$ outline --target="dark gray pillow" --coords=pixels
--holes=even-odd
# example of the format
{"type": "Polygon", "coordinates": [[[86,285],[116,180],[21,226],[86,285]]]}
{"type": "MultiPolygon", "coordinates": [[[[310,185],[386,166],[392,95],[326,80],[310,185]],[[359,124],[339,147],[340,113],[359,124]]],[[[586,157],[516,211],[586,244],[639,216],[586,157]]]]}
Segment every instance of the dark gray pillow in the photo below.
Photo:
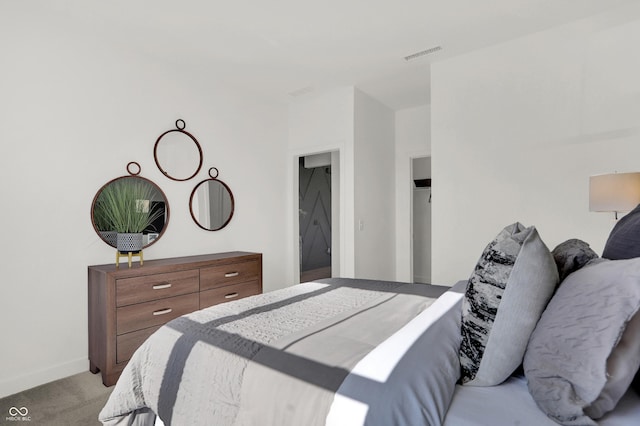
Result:
{"type": "Polygon", "coordinates": [[[590,247],[588,243],[578,239],[570,239],[555,247],[552,252],[553,257],[558,269],[560,283],[571,273],[583,267],[591,260],[599,257],[590,247]]]}
{"type": "MultiPolygon", "coordinates": [[[[640,308],[640,258],[614,261],[602,259],[596,260],[568,276],[558,289],[542,315],[531,336],[524,358],[524,369],[530,392],[537,404],[550,417],[563,425],[596,425],[588,414],[601,416],[607,409],[614,407],[621,395],[629,386],[640,363],[640,355],[636,346],[630,350],[623,337],[627,325],[640,308]],[[608,374],[614,369],[631,373],[625,374],[608,374]],[[614,383],[609,381],[609,376],[617,376],[614,383]],[[617,359],[609,359],[615,350],[617,359]]],[[[637,341],[637,336],[630,336],[632,341],[637,341]]]]}
{"type": "Polygon", "coordinates": [[[616,260],[640,257],[640,204],[637,207],[619,220],[617,222],[610,234],[604,248],[602,257],[607,259],[616,260]]]}
{"type": "Polygon", "coordinates": [[[461,378],[464,385],[493,386],[501,383],[509,377],[522,361],[529,337],[553,292],[558,282],[557,268],[549,250],[540,237],[535,227],[525,228],[521,223],[515,223],[504,228],[484,250],[468,282],[462,309],[462,342],[460,348],[461,378]]]}

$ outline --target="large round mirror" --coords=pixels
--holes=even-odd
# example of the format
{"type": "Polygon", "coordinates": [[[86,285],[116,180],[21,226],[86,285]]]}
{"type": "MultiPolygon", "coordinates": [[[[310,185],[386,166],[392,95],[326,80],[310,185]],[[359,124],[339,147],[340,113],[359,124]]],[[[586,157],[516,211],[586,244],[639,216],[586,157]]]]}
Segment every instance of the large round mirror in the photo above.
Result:
{"type": "Polygon", "coordinates": [[[223,182],[217,179],[218,172],[216,168],[211,168],[209,172],[211,178],[203,181],[198,184],[191,193],[190,202],[190,209],[191,215],[196,224],[201,228],[210,231],[216,231],[225,227],[230,221],[234,212],[234,200],[233,195],[229,187],[223,182]],[[211,174],[215,169],[215,175],[211,174]]]}
{"type": "Polygon", "coordinates": [[[169,206],[167,198],[161,189],[153,182],[145,178],[133,175],[119,177],[107,183],[96,193],[91,208],[91,218],[94,229],[103,241],[113,247],[117,247],[116,238],[118,233],[129,232],[142,234],[143,248],[150,246],[160,238],[167,228],[169,217],[169,206]]]}
{"type": "Polygon", "coordinates": [[[176,121],[176,129],[170,130],[159,136],[154,147],[154,159],[159,169],[164,175],[170,179],[178,181],[183,181],[191,179],[199,172],[202,165],[203,157],[202,150],[198,142],[195,137],[185,130],[185,122],[180,119],[176,121]]]}

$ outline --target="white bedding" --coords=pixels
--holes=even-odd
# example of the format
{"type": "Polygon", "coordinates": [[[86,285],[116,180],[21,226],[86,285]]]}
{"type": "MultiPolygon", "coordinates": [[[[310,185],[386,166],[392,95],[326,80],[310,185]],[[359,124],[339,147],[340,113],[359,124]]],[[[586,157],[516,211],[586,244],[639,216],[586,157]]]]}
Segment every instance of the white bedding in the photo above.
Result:
{"type": "MultiPolygon", "coordinates": [[[[528,391],[525,378],[521,376],[514,376],[501,385],[494,387],[473,387],[457,385],[452,402],[444,422],[444,426],[477,426],[481,425],[502,426],[546,426],[558,426],[555,422],[547,418],[536,406],[528,391]]],[[[615,410],[600,420],[600,426],[638,426],[640,422],[640,397],[630,389],[621,400],[615,410]]],[[[154,426],[165,426],[158,417],[154,426]]],[[[343,421],[335,424],[355,424],[343,421]]],[[[354,410],[353,414],[358,415],[358,411],[354,410]]]]}
{"type": "MultiPolygon", "coordinates": [[[[557,426],[558,424],[547,417],[536,405],[528,390],[525,376],[513,376],[499,386],[490,387],[456,386],[454,396],[445,420],[444,426],[477,426],[481,425],[502,426],[557,426]]],[[[620,402],[614,411],[603,417],[598,423],[602,426],[640,426],[640,397],[630,389],[620,402]]]]}
{"type": "Polygon", "coordinates": [[[407,424],[384,421],[385,416],[400,418],[407,412],[415,418],[415,408],[429,411],[423,418],[434,419],[430,424],[440,424],[448,406],[459,372],[457,357],[459,342],[459,310],[448,309],[447,321],[430,321],[429,330],[447,329],[432,336],[428,333],[412,333],[420,336],[407,352],[396,357],[404,359],[383,383],[351,372],[356,364],[415,318],[428,309],[449,288],[403,283],[347,279],[332,279],[325,282],[307,283],[201,310],[172,321],[159,329],[137,350],[123,372],[99,418],[105,425],[151,425],[159,416],[165,424],[275,425],[324,425],[336,391],[353,378],[360,388],[341,392],[369,405],[367,424],[407,424]],[[440,378],[434,382],[441,386],[430,390],[426,384],[429,373],[440,378]],[[393,409],[380,414],[381,402],[394,402],[393,409]],[[406,388],[410,379],[415,380],[418,393],[406,388]],[[428,398],[424,404],[416,401],[437,393],[439,398],[428,398]],[[424,373],[415,378],[418,367],[424,373]],[[387,395],[392,385],[393,395],[387,395]]]}
{"type": "MultiPolygon", "coordinates": [[[[556,422],[548,418],[537,406],[528,390],[526,378],[520,375],[514,375],[501,385],[489,387],[455,385],[455,390],[444,421],[443,426],[559,426],[556,422]]],[[[389,338],[363,359],[354,368],[351,375],[371,378],[379,382],[386,382],[391,375],[391,371],[399,367],[408,368],[403,357],[415,343],[422,333],[431,333],[432,344],[447,345],[443,339],[447,339],[447,325],[440,323],[437,328],[432,326],[435,322],[442,319],[449,310],[460,310],[461,293],[448,292],[444,294],[429,308],[389,338]]],[[[367,405],[343,395],[348,392],[354,393],[349,375],[338,391],[331,407],[326,426],[365,425],[364,419],[369,409],[367,405]]],[[[599,420],[599,426],[640,426],[640,397],[630,388],[614,411],[599,420]]],[[[414,384],[407,384],[413,390],[438,389],[442,391],[430,396],[427,401],[419,395],[404,395],[404,397],[426,406],[438,405],[442,403],[441,399],[448,390],[442,379],[448,375],[439,376],[413,375],[421,380],[428,378],[432,383],[426,383],[424,388],[416,389],[414,384]]],[[[425,424],[415,418],[402,424],[425,424]]],[[[462,292],[464,286],[459,283],[452,288],[462,292]]],[[[445,359],[439,359],[442,364],[445,370],[449,365],[445,359]]],[[[436,419],[427,419],[428,424],[437,424],[436,419]]],[[[437,412],[431,406],[427,412],[437,412]]],[[[367,389],[360,389],[360,393],[366,393],[367,389]]],[[[416,414],[421,415],[419,407],[416,414]]]]}
{"type": "MultiPolygon", "coordinates": [[[[356,364],[337,391],[326,420],[326,426],[359,425],[440,425],[451,399],[459,372],[458,355],[460,318],[457,314],[461,308],[463,285],[440,296],[432,305],[384,341],[356,364]],[[424,353],[430,353],[430,363],[425,360],[424,353]],[[430,368],[436,363],[439,368],[430,368]]],[[[160,418],[156,417],[155,426],[165,426],[160,418]]]]}
{"type": "MultiPolygon", "coordinates": [[[[525,377],[515,375],[501,385],[492,387],[479,387],[454,385],[459,377],[459,364],[457,354],[459,346],[460,309],[462,294],[457,284],[452,290],[445,293],[429,307],[388,337],[353,366],[338,389],[330,405],[326,422],[326,426],[377,425],[438,425],[444,416],[444,426],[513,426],[534,426],[557,425],[540,411],[529,393],[525,377]]],[[[603,418],[600,424],[604,426],[640,426],[640,397],[630,390],[614,411],[603,418]]],[[[122,417],[122,422],[144,420],[122,417]]],[[[258,390],[262,395],[269,390],[260,386],[258,390]]],[[[257,424],[252,420],[240,424],[257,424]]],[[[163,425],[157,417],[155,425],[163,425]]],[[[112,424],[122,424],[116,420],[112,424]]]]}
{"type": "MultiPolygon", "coordinates": [[[[395,368],[408,368],[403,357],[411,348],[423,332],[429,334],[433,344],[445,345],[450,343],[443,340],[447,338],[447,325],[442,323],[442,319],[449,310],[459,310],[463,293],[448,292],[444,294],[429,308],[389,338],[358,363],[336,394],[327,419],[327,426],[362,425],[370,407],[361,402],[344,396],[347,392],[354,393],[353,386],[356,381],[350,382],[350,378],[359,376],[370,378],[379,382],[387,381],[395,368]],[[439,319],[441,323],[436,327],[432,327],[439,319]]],[[[444,421],[443,426],[559,426],[556,422],[548,418],[537,406],[528,390],[526,378],[521,375],[514,375],[501,385],[489,387],[455,385],[455,390],[444,421]]],[[[599,420],[599,426],[640,426],[640,397],[630,388],[614,410],[599,420]]],[[[440,405],[440,400],[448,390],[443,381],[436,382],[449,374],[441,376],[421,375],[416,371],[415,377],[421,380],[427,378],[432,381],[419,390],[432,389],[441,389],[436,395],[430,395],[427,401],[419,395],[406,395],[402,396],[425,406],[440,405]]],[[[464,292],[464,283],[458,283],[452,289],[464,292]]],[[[425,424],[415,418],[401,424],[425,424]]],[[[449,363],[444,359],[440,359],[443,369],[449,368],[449,363]]],[[[427,419],[428,424],[437,424],[437,419],[427,419]]],[[[415,390],[415,384],[408,384],[407,388],[415,390]]],[[[431,406],[427,412],[437,412],[431,406]]],[[[418,407],[416,415],[422,414],[418,407]]],[[[364,388],[358,392],[367,393],[364,388]]],[[[393,424],[399,424],[396,417],[393,424]]]]}
{"type": "MultiPolygon", "coordinates": [[[[458,349],[460,342],[460,316],[456,314],[461,308],[463,293],[449,291],[441,296],[427,309],[387,339],[356,364],[337,391],[326,420],[326,426],[359,425],[397,425],[437,425],[441,423],[451,399],[459,373],[458,349]],[[379,385],[375,386],[365,383],[367,379],[379,385]]],[[[456,290],[464,290],[459,285],[456,290]]]]}

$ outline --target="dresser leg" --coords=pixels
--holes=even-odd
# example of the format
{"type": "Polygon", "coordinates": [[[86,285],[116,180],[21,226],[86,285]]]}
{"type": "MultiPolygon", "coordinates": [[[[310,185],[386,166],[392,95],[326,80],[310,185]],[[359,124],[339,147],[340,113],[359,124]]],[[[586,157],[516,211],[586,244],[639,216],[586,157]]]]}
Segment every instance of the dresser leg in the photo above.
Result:
{"type": "Polygon", "coordinates": [[[102,375],[102,381],[104,385],[104,386],[109,387],[115,385],[120,375],[119,373],[113,374],[106,374],[103,370],[102,375]]]}
{"type": "Polygon", "coordinates": [[[97,374],[100,370],[90,359],[90,367],[89,371],[94,374],[97,374]]]}

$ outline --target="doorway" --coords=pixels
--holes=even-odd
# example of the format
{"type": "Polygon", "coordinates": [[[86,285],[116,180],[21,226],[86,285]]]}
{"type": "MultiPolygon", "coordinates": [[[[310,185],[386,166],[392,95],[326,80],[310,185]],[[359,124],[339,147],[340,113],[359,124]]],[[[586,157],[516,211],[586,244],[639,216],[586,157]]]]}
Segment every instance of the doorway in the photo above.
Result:
{"type": "Polygon", "coordinates": [[[333,214],[332,203],[332,154],[328,153],[300,156],[298,167],[298,187],[299,207],[298,211],[299,229],[299,250],[300,282],[305,282],[332,276],[332,218],[333,214]]]}
{"type": "Polygon", "coordinates": [[[413,236],[412,240],[413,246],[413,281],[417,283],[430,283],[431,279],[431,204],[432,200],[431,191],[431,157],[412,158],[412,232],[413,236]]]}

